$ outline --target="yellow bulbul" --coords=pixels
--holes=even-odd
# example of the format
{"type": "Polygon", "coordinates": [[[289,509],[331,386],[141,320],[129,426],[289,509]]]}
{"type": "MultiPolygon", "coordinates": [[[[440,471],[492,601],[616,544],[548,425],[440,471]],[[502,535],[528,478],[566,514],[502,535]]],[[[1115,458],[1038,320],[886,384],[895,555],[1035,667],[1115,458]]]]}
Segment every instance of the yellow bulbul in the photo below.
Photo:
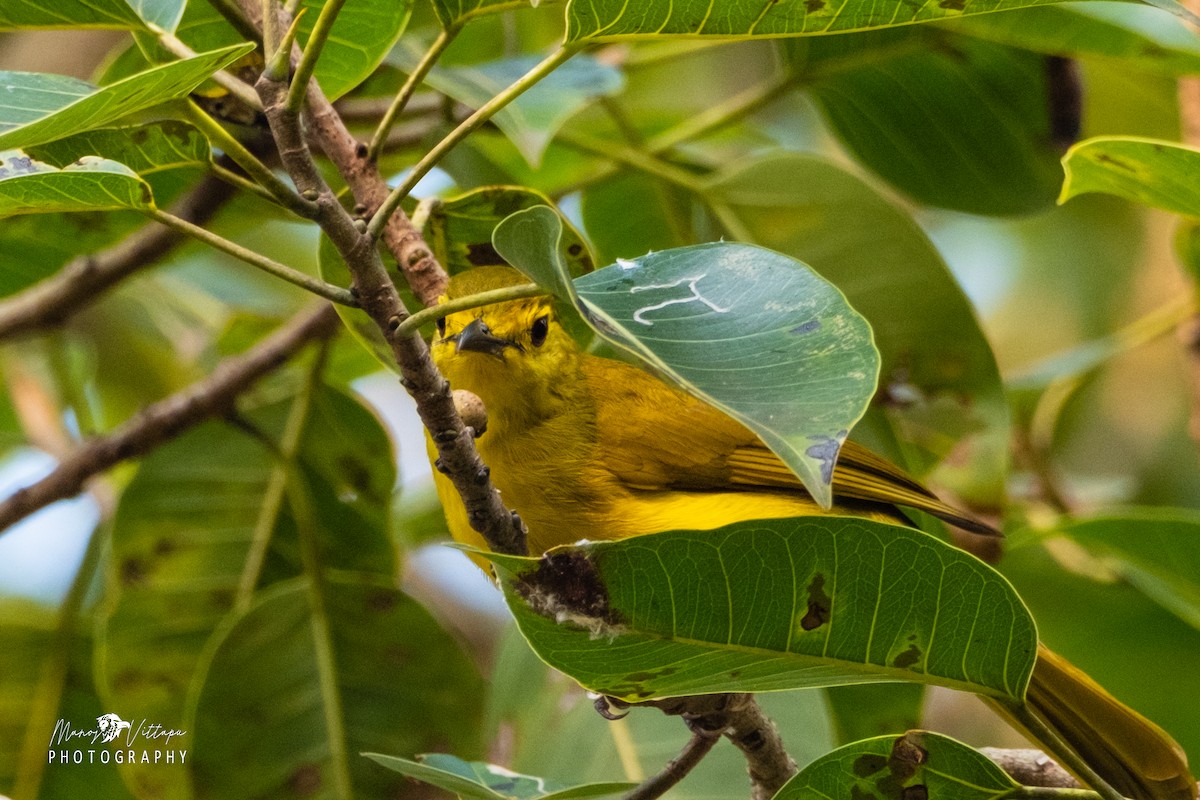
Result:
{"type": "MultiPolygon", "coordinates": [[[[556,319],[549,297],[513,300],[440,318],[432,352],[436,363],[455,389],[465,389],[481,397],[487,411],[487,432],[476,443],[506,504],[528,524],[530,549],[534,554],[583,539],[609,540],[669,530],[709,530],[744,520],[824,514],[850,514],[906,524],[897,505],[922,510],[966,530],[988,532],[990,528],[951,508],[894,465],[851,441],[843,447],[833,477],[834,509],[824,512],[805,492],[799,480],[750,430],[707,404],[630,365],[583,353],[556,319]]],[[[1114,788],[1135,800],[1193,800],[1197,792],[1182,750],[1162,729],[1121,703],[1065,660],[1041,646],[1027,695],[1028,704],[1114,788]]],[[[504,267],[486,267],[453,277],[446,297],[453,299],[528,281],[517,272],[504,267]]],[[[449,480],[435,470],[435,478],[453,538],[485,549],[486,543],[470,526],[464,506],[449,480]]]]}

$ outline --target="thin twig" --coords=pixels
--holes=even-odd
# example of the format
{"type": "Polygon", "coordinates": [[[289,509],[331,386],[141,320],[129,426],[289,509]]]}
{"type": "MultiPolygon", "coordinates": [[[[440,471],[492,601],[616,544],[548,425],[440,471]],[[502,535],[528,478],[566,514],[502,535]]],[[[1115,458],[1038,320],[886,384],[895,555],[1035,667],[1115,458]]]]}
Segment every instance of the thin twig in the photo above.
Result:
{"type": "Polygon", "coordinates": [[[752,694],[744,693],[687,696],[647,702],[634,705],[610,698],[603,699],[615,708],[654,707],[669,715],[681,716],[692,731],[725,736],[742,751],[747,761],[752,790],[752,800],[769,800],[797,771],[797,766],[785,750],[775,724],[763,711],[752,694]]]}
{"type": "Polygon", "coordinates": [[[375,212],[368,226],[368,233],[374,238],[379,238],[393,213],[421,179],[457,144],[485,123],[495,114],[571,57],[576,51],[564,45],[556,50],[515,82],[484,104],[433,147],[411,168],[402,183],[392,191],[375,212]]]}
{"type": "Polygon", "coordinates": [[[388,134],[399,115],[403,112],[416,89],[421,83],[445,50],[458,34],[460,27],[456,25],[442,30],[418,63],[413,69],[391,103],[385,111],[373,135],[367,151],[367,158],[372,161],[377,160],[387,140],[388,134]]]}
{"type": "MultiPolygon", "coordinates": [[[[261,103],[250,86],[225,70],[220,70],[210,76],[212,80],[254,110],[261,111],[261,103]]],[[[159,42],[166,50],[179,57],[185,59],[194,57],[198,54],[182,41],[169,32],[156,29],[155,33],[159,42]]]]}
{"type": "Polygon", "coordinates": [[[644,781],[637,787],[625,795],[622,800],[654,800],[664,794],[690,773],[711,750],[719,740],[720,735],[701,731],[696,731],[678,756],[667,764],[663,770],[644,781]]]}
{"type": "MultiPolygon", "coordinates": [[[[139,270],[163,258],[187,239],[180,231],[149,225],[147,230],[139,231],[108,251],[76,259],[48,278],[12,297],[0,301],[0,339],[57,326],[83,307],[101,298],[107,290],[139,270]]],[[[174,216],[203,227],[235,192],[230,185],[211,175],[202,179],[195,189],[173,207],[174,216]]]]}
{"type": "MultiPolygon", "coordinates": [[[[505,507],[475,449],[472,433],[463,423],[454,407],[448,382],[438,372],[431,359],[428,347],[419,334],[400,335],[400,326],[409,315],[380,258],[374,239],[365,232],[365,226],[347,213],[318,170],[305,141],[298,115],[286,106],[287,85],[263,75],[256,84],[285,169],[303,196],[313,196],[318,206],[316,220],[340,254],[352,274],[356,298],[384,335],[402,374],[402,383],[417,402],[418,412],[468,510],[470,523],[496,552],[525,554],[525,527],[518,517],[505,507]]],[[[314,81],[309,85],[308,108],[319,115],[327,111],[337,117],[314,81]]],[[[327,153],[334,149],[344,160],[348,141],[326,140],[327,153]]],[[[266,4],[273,14],[279,12],[273,3],[266,4]]],[[[354,145],[359,161],[365,160],[354,145]]]]}
{"type": "MultiPolygon", "coordinates": [[[[318,61],[338,15],[347,0],[326,0],[310,34],[302,55],[295,69],[285,103],[289,111],[298,112],[304,100],[308,86],[318,61]]],[[[285,37],[280,47],[290,47],[290,37],[285,37]]]]}
{"type": "Polygon", "coordinates": [[[61,462],[51,474],[31,486],[21,489],[0,503],[0,531],[49,504],[78,494],[90,478],[126,460],[139,456],[201,422],[231,410],[239,395],[260,378],[277,369],[308,342],[330,336],[337,330],[338,321],[330,305],[322,304],[320,308],[297,316],[245,354],[222,361],[210,376],[146,408],[110,434],[90,440],[61,462]]]}
{"type": "Polygon", "coordinates": [[[547,289],[531,283],[510,287],[505,287],[449,300],[441,304],[420,310],[408,317],[400,326],[397,334],[408,335],[416,333],[422,326],[444,316],[462,311],[513,300],[546,295],[547,289]]]}
{"type": "Polygon", "coordinates": [[[358,302],[351,291],[331,284],[287,266],[178,217],[156,209],[144,212],[149,217],[163,224],[176,229],[216,249],[268,273],[332,302],[351,307],[357,307],[358,302]]]}

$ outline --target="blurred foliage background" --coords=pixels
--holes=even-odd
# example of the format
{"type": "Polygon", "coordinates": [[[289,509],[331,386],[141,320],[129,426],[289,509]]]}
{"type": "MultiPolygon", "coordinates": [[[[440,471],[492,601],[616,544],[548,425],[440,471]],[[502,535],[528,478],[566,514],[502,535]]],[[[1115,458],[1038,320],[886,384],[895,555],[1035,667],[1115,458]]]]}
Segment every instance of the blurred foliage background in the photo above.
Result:
{"type": "MultiPolygon", "coordinates": [[[[720,236],[758,242],[804,259],[842,288],[874,325],[886,363],[877,404],[856,435],[901,460],[945,493],[1003,521],[1009,537],[999,567],[1031,607],[1042,638],[1167,730],[1200,759],[1200,606],[1193,571],[1200,545],[1200,473],[1187,427],[1192,397],[1185,356],[1174,335],[1196,293],[1172,250],[1176,218],[1108,195],[1085,195],[1058,207],[1062,153],[1070,140],[1108,134],[1179,139],[1177,77],[1200,72],[1200,40],[1167,12],[1131,5],[1100,11],[1081,3],[880,32],[758,42],[654,41],[605,45],[551,78],[545,91],[456,148],[415,194],[451,198],[489,183],[530,187],[552,197],[592,247],[597,265],[720,236]],[[1104,544],[1111,529],[1164,538],[1161,553],[1104,544]],[[691,137],[677,133],[724,111],[726,123],[691,137]]],[[[650,712],[607,723],[573,682],[545,668],[515,634],[499,595],[463,556],[447,549],[414,409],[392,376],[345,334],[326,347],[316,389],[310,385],[317,354],[309,351],[241,399],[241,423],[213,422],[93,482],[90,494],[40,511],[0,537],[0,788],[16,797],[246,797],[330,795],[341,752],[357,797],[418,796],[431,792],[353,755],[363,749],[397,754],[444,751],[563,781],[639,779],[675,755],[684,734],[678,722],[650,712]],[[330,712],[311,623],[294,601],[307,566],[291,512],[280,509],[266,440],[279,442],[299,395],[312,405],[298,449],[322,535],[320,558],[345,686],[335,687],[349,736],[340,743],[322,724],[330,712]],[[108,710],[188,730],[189,767],[47,766],[44,745],[57,718],[87,721],[108,710]],[[253,592],[237,593],[242,557],[224,548],[266,526],[273,533],[253,592]]],[[[4,342],[0,351],[0,485],[6,494],[44,474],[72,447],[197,379],[311,301],[307,295],[192,242],[121,285],[53,331],[4,342]]],[[[1020,741],[969,695],[879,685],[763,696],[801,765],[843,741],[921,724],[983,746],[1020,741]]],[[[505,85],[562,35],[561,7],[485,15],[467,25],[426,82],[381,162],[386,174],[400,172],[447,131],[459,108],[505,85]]],[[[11,296],[88,247],[101,248],[136,230],[134,212],[8,218],[0,222],[0,291],[11,296]]],[[[67,73],[104,83],[145,65],[128,36],[111,32],[18,32],[0,37],[0,69],[67,73]]],[[[208,227],[293,267],[317,275],[318,233],[252,196],[234,195],[208,227]]],[[[403,35],[375,72],[338,103],[349,121],[372,119],[440,28],[431,8],[419,1],[403,35]]],[[[723,746],[671,795],[680,798],[736,797],[746,790],[738,754],[723,746]]],[[[440,256],[453,264],[478,233],[456,235],[449,211],[440,256]]],[[[199,178],[200,169],[178,169],[155,187],[161,201],[199,178]]],[[[212,14],[194,0],[187,14],[212,14]]]]}

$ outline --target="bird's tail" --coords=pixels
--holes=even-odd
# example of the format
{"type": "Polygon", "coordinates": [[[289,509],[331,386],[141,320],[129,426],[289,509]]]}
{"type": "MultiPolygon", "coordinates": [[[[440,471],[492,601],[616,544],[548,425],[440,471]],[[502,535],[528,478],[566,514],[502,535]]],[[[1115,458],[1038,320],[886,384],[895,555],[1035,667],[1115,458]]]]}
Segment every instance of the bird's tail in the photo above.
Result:
{"type": "MultiPolygon", "coordinates": [[[[1039,644],[1038,657],[1026,696],[1028,707],[1086,762],[1102,778],[1123,795],[1134,800],[1197,800],[1197,784],[1189,769],[1184,751],[1163,729],[1116,699],[1094,680],[1060,656],[1039,644]]],[[[1053,755],[1062,758],[1061,747],[1052,742],[1046,742],[1017,720],[1012,720],[1053,755]]],[[[1000,709],[1010,720],[1012,715],[1000,709]]]]}

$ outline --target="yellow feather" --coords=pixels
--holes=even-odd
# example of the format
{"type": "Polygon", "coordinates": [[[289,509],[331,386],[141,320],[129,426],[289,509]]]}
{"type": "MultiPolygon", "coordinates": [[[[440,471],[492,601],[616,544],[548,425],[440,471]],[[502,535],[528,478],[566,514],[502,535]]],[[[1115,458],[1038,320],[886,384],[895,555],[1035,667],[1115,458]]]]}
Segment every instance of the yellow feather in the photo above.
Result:
{"type": "MultiPolygon", "coordinates": [[[[819,514],[848,514],[904,523],[896,505],[917,508],[971,531],[994,534],[988,526],[953,509],[888,461],[851,442],[844,447],[834,474],[835,507],[827,512],[820,510],[788,468],[745,427],[710,406],[629,365],[584,354],[553,319],[553,306],[547,298],[532,298],[449,315],[432,347],[435,361],[454,387],[476,393],[488,410],[488,429],[477,445],[505,502],[526,520],[532,552],[582,540],[610,540],[675,529],[708,530],[744,520],[819,514]],[[493,351],[481,352],[458,347],[464,331],[473,324],[491,337],[493,351]],[[551,321],[543,341],[533,333],[541,318],[551,321]]],[[[1136,800],[1183,800],[1195,797],[1195,785],[1181,750],[1162,730],[1116,700],[1086,675],[1041,647],[1028,696],[1031,706],[1109,782],[1136,800]]],[[[526,281],[515,270],[489,266],[453,278],[448,296],[453,298],[526,281]]],[[[435,479],[454,539],[484,548],[449,480],[435,471],[435,479]]]]}

